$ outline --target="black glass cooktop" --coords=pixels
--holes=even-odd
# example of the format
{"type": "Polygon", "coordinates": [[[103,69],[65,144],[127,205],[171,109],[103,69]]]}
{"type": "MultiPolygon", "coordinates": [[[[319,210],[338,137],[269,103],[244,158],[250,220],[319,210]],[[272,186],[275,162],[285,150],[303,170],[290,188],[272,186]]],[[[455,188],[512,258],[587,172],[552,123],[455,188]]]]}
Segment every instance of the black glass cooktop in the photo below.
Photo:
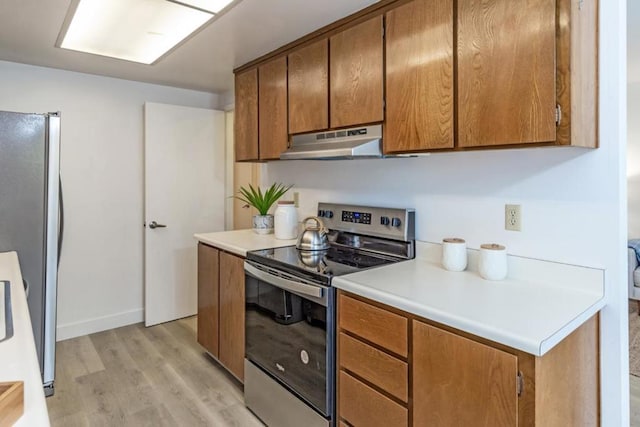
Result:
{"type": "Polygon", "coordinates": [[[302,251],[293,246],[251,251],[247,253],[247,259],[276,268],[283,269],[292,273],[305,273],[315,276],[320,276],[330,280],[331,277],[352,273],[366,269],[400,261],[403,259],[336,245],[332,245],[328,250],[320,251],[302,251]]]}

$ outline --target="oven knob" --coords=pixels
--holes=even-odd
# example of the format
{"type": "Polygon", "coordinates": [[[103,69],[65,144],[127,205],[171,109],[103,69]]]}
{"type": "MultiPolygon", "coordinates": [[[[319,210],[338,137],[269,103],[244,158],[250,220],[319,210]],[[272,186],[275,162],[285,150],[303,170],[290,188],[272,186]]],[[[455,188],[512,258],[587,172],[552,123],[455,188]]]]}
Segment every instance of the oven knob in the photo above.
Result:
{"type": "Polygon", "coordinates": [[[401,223],[401,219],[396,217],[392,219],[391,224],[394,227],[400,227],[401,223]]]}
{"type": "Polygon", "coordinates": [[[323,210],[318,210],[318,212],[317,216],[320,217],[324,217],[325,215],[325,211],[323,210]]]}
{"type": "Polygon", "coordinates": [[[384,216],[382,216],[380,220],[381,225],[388,226],[390,223],[390,219],[388,217],[384,216]]]}
{"type": "Polygon", "coordinates": [[[334,215],[332,211],[328,210],[324,211],[324,216],[327,218],[333,218],[334,215]]]}

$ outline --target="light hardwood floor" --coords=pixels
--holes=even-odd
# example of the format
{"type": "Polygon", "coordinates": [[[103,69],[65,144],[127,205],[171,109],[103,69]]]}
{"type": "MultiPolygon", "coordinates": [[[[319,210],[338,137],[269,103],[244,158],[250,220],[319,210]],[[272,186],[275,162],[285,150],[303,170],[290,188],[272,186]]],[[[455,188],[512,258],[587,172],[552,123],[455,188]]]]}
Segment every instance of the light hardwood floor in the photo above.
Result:
{"type": "Polygon", "coordinates": [[[195,336],[196,318],[192,317],[148,328],[138,324],[64,341],[57,343],[57,363],[55,395],[46,399],[52,426],[221,426],[263,426],[245,407],[241,385],[205,353],[197,343],[195,336]]]}
{"type": "Polygon", "coordinates": [[[640,427],[640,377],[630,375],[630,425],[636,427],[640,427]]]}

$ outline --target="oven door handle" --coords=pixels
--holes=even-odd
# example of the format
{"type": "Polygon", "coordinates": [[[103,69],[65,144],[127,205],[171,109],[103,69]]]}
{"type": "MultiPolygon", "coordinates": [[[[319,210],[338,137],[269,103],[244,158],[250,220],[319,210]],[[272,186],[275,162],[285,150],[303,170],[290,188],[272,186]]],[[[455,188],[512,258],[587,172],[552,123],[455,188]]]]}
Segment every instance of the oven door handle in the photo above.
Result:
{"type": "Polygon", "coordinates": [[[323,288],[294,281],[270,274],[259,269],[246,262],[245,262],[244,267],[245,271],[256,278],[279,288],[293,292],[318,298],[323,298],[324,289],[323,288]]]}

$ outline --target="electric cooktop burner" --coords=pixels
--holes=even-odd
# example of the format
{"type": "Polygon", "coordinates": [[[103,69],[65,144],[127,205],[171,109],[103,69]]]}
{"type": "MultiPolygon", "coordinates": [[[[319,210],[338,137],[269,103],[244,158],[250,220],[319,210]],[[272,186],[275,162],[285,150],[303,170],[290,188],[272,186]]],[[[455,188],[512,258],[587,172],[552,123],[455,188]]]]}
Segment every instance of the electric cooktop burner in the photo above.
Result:
{"type": "Polygon", "coordinates": [[[320,275],[329,279],[333,276],[343,275],[374,267],[404,260],[399,258],[377,254],[357,249],[332,245],[328,250],[318,251],[303,251],[291,246],[253,251],[247,253],[247,259],[261,262],[276,268],[298,272],[302,270],[313,275],[320,275]]]}

